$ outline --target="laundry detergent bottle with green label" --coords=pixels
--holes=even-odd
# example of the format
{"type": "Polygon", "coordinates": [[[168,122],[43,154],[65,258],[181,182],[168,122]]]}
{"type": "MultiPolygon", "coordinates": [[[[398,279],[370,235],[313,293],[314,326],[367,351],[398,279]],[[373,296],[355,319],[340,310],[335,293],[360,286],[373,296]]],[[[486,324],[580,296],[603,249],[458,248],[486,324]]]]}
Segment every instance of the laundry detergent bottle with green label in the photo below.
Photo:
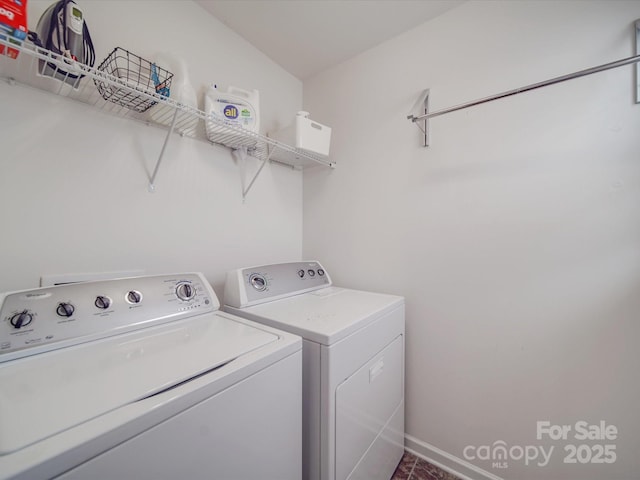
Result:
{"type": "Polygon", "coordinates": [[[224,92],[213,83],[208,89],[205,96],[205,112],[207,116],[205,124],[207,135],[210,141],[234,148],[246,147],[250,148],[256,145],[256,137],[250,133],[258,134],[260,125],[259,112],[259,94],[257,90],[248,91],[231,85],[224,92]],[[238,129],[246,131],[249,135],[243,135],[238,129]]]}

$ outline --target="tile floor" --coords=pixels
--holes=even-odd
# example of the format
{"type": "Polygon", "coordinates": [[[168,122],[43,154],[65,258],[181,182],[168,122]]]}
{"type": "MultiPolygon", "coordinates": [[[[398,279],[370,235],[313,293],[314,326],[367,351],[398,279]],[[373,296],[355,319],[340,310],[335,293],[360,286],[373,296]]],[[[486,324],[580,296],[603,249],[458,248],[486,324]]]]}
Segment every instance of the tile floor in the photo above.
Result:
{"type": "Polygon", "coordinates": [[[447,472],[412,454],[405,452],[391,480],[459,480],[459,478],[452,474],[447,472]]]}

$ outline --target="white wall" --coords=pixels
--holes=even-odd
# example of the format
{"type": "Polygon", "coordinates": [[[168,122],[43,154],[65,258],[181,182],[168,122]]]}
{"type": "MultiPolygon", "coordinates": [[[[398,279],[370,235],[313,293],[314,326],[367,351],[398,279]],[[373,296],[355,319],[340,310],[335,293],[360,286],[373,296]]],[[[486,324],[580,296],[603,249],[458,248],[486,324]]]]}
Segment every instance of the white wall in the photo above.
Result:
{"type": "MultiPolygon", "coordinates": [[[[0,83],[0,146],[0,217],[3,225],[0,253],[0,291],[36,287],[41,274],[107,272],[138,269],[150,273],[193,270],[203,271],[220,295],[225,270],[251,264],[294,260],[300,257],[302,229],[302,173],[276,165],[267,165],[246,200],[242,202],[240,174],[229,149],[174,135],[156,179],[157,192],[149,193],[146,187],[164,140],[164,131],[27,88],[0,83]]],[[[260,90],[263,133],[283,125],[302,107],[302,84],[192,1],[88,1],[81,2],[95,46],[98,65],[116,45],[149,59],[161,51],[184,58],[202,103],[202,94],[210,82],[260,90]]],[[[32,30],[50,1],[29,1],[29,23],[32,30]]]]}
{"type": "Polygon", "coordinates": [[[337,284],[404,295],[407,303],[407,435],[411,448],[475,478],[492,475],[516,480],[628,480],[638,477],[640,440],[640,355],[637,345],[640,334],[640,105],[634,104],[634,77],[630,66],[572,81],[431,120],[431,148],[422,149],[420,131],[406,119],[423,88],[431,88],[431,108],[435,110],[633,55],[632,23],[640,17],[640,1],[472,1],[304,83],[304,106],[316,120],[333,127],[332,158],[339,166],[333,171],[320,169],[304,171],[304,257],[322,260],[337,284]],[[555,446],[549,465],[543,467],[510,457],[505,468],[493,468],[491,460],[471,459],[471,463],[489,474],[470,471],[462,463],[465,446],[493,445],[502,439],[508,446],[555,446]],[[614,424],[620,432],[615,440],[581,441],[574,438],[575,429],[562,441],[535,438],[538,420],[574,426],[579,421],[614,424]],[[612,464],[563,464],[567,444],[614,444],[617,460],[612,464]]]}

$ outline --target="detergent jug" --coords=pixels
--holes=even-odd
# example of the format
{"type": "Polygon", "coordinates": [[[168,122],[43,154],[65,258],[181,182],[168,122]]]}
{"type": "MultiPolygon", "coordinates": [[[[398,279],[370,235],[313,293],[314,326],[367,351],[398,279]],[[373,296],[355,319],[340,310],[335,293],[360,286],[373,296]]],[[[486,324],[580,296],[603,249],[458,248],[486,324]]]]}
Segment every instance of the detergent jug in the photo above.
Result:
{"type": "Polygon", "coordinates": [[[255,136],[242,134],[244,132],[258,134],[260,125],[259,112],[259,94],[257,90],[248,91],[231,85],[224,92],[213,83],[205,94],[205,112],[207,116],[205,124],[208,139],[215,143],[219,143],[233,148],[246,147],[250,148],[256,145],[255,136]]]}

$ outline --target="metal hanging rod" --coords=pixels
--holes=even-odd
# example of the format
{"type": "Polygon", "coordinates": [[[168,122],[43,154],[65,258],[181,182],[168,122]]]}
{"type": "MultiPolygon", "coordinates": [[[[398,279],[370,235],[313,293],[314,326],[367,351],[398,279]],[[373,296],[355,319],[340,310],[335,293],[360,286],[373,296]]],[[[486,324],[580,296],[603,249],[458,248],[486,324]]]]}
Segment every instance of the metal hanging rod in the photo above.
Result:
{"type": "Polygon", "coordinates": [[[634,56],[604,64],[547,80],[487,97],[448,108],[416,116],[412,115],[406,117],[414,123],[421,120],[425,120],[452,112],[511,96],[558,83],[622,66],[640,62],[640,54],[634,56]]]}

